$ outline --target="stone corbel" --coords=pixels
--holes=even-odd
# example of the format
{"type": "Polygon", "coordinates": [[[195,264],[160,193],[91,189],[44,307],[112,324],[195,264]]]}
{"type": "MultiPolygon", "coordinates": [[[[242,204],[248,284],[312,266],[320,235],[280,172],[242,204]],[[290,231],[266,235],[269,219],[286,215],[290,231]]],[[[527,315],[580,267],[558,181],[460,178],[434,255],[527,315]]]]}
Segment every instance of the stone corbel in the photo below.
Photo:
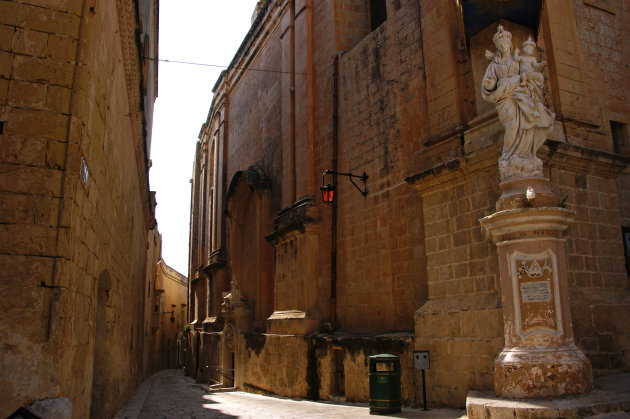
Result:
{"type": "Polygon", "coordinates": [[[202,267],[202,271],[207,275],[210,275],[217,270],[223,268],[227,265],[227,259],[226,252],[224,248],[220,248],[210,253],[208,260],[207,266],[202,267]]]}
{"type": "Polygon", "coordinates": [[[280,211],[278,215],[274,220],[274,231],[266,236],[267,241],[275,246],[290,237],[297,234],[304,233],[309,225],[317,224],[319,221],[316,199],[310,195],[302,198],[290,206],[280,211]]]}

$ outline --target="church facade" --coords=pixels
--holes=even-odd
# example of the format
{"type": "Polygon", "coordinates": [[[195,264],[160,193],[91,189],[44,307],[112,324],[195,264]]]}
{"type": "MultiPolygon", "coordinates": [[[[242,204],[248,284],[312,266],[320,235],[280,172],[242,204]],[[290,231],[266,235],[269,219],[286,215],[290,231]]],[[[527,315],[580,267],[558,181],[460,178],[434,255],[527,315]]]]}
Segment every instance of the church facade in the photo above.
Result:
{"type": "Polygon", "coordinates": [[[430,367],[426,372],[428,400],[437,405],[463,406],[470,390],[491,390],[497,383],[492,368],[508,337],[498,246],[484,234],[479,221],[499,211],[502,178],[498,164],[504,142],[505,125],[497,106],[482,97],[482,80],[495,50],[493,40],[499,24],[509,32],[513,47],[522,49],[530,36],[535,45],[535,61],[546,81],[541,96],[552,120],[537,156],[542,162],[542,176],[550,181],[549,204],[575,214],[562,234],[567,263],[565,278],[574,343],[586,356],[590,370],[596,377],[630,370],[630,299],[627,262],[630,221],[630,179],[628,175],[630,88],[623,75],[630,63],[630,53],[621,47],[630,34],[628,5],[621,1],[572,1],[502,2],[499,8],[484,0],[270,0],[258,2],[249,33],[214,87],[214,97],[199,136],[192,177],[189,316],[191,322],[186,361],[187,374],[205,382],[283,396],[368,401],[368,356],[385,353],[401,356],[403,404],[420,405],[422,394],[420,371],[414,368],[414,351],[429,351],[430,367]],[[320,187],[334,185],[335,203],[323,204],[320,187]]]}

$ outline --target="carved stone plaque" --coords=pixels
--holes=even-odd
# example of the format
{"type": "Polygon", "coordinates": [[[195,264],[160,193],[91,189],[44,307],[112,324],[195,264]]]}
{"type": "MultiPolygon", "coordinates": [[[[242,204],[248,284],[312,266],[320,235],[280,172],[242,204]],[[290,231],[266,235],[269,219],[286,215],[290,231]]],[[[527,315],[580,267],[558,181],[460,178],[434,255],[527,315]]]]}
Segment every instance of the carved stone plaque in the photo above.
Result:
{"type": "Polygon", "coordinates": [[[513,286],[517,333],[524,338],[537,333],[546,333],[556,336],[561,333],[560,309],[559,305],[557,283],[556,255],[550,250],[537,254],[527,254],[519,252],[515,252],[510,255],[510,263],[513,286]]]}
{"type": "Polygon", "coordinates": [[[523,303],[545,302],[549,302],[553,299],[552,291],[550,285],[550,281],[536,281],[532,282],[523,282],[520,284],[521,290],[521,298],[523,303]]]}

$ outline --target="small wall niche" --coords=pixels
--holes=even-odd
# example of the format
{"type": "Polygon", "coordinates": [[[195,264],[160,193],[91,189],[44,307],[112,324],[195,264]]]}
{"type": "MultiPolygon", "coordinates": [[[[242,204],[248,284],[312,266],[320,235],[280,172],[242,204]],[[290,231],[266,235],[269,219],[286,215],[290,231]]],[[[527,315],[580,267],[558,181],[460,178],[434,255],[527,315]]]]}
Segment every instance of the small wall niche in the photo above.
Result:
{"type": "Polygon", "coordinates": [[[613,144],[614,151],[616,154],[627,155],[630,148],[630,142],[628,132],[628,128],[626,123],[610,120],[610,129],[611,137],[613,144]]]}

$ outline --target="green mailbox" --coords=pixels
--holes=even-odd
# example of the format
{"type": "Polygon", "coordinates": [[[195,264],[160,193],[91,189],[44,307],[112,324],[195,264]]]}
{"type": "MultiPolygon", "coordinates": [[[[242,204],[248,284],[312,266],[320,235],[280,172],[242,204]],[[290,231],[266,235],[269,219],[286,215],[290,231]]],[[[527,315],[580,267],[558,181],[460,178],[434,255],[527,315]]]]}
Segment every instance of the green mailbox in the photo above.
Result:
{"type": "Polygon", "coordinates": [[[400,357],[389,354],[380,354],[369,357],[370,403],[370,414],[384,414],[401,412],[401,376],[400,357]]]}

